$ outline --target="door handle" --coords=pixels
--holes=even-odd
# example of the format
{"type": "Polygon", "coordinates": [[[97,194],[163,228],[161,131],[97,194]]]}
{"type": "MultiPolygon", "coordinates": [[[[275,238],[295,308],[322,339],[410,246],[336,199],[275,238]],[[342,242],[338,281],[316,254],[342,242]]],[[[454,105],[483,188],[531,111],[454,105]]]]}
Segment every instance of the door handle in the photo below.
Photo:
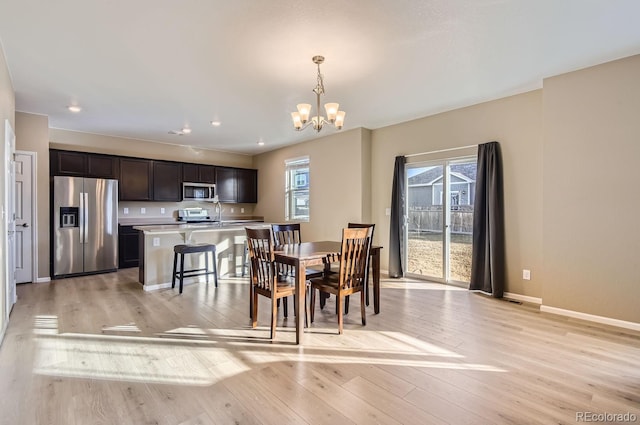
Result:
{"type": "Polygon", "coordinates": [[[29,224],[28,223],[24,223],[23,225],[22,223],[22,227],[27,228],[29,227],[29,224]]]}

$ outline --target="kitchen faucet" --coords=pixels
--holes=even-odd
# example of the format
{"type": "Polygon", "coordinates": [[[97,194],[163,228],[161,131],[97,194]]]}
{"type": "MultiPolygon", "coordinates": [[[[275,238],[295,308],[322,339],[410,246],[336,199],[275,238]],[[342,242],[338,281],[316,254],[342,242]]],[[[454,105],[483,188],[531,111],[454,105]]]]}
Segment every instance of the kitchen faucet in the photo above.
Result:
{"type": "Polygon", "coordinates": [[[219,200],[218,196],[215,196],[213,201],[214,201],[217,217],[215,221],[219,222],[221,225],[222,221],[222,206],[219,200]]]}

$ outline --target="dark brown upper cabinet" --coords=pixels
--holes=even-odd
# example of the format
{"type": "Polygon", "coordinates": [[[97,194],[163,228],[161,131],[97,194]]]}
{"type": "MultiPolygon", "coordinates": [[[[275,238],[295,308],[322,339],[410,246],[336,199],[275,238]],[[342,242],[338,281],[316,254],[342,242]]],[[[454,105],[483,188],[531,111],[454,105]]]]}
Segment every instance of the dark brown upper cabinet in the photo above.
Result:
{"type": "Polygon", "coordinates": [[[215,173],[216,175],[216,193],[220,202],[227,203],[235,203],[237,198],[236,191],[236,177],[234,168],[222,167],[216,167],[215,173]]]}
{"type": "Polygon", "coordinates": [[[154,169],[152,160],[128,158],[120,158],[120,180],[119,184],[120,196],[120,201],[149,201],[153,200],[153,185],[154,169]]]}
{"type": "Polygon", "coordinates": [[[54,150],[50,150],[50,174],[54,176],[75,176],[82,177],[86,176],[87,168],[87,154],[82,152],[75,152],[54,150]]]}
{"type": "Polygon", "coordinates": [[[153,161],[153,200],[158,201],[182,201],[182,185],[183,165],[179,163],[159,161],[153,161]]]}
{"type": "Polygon", "coordinates": [[[183,182],[200,183],[215,183],[216,179],[215,170],[215,166],[211,165],[184,163],[182,164],[183,174],[183,182]]]}
{"type": "Polygon", "coordinates": [[[70,176],[100,178],[119,179],[119,157],[109,155],[57,150],[50,150],[50,175],[70,176]]]}
{"type": "Polygon", "coordinates": [[[96,178],[119,179],[119,165],[120,161],[119,157],[108,155],[93,154],[89,153],[87,156],[87,171],[86,176],[96,178]]]}
{"type": "Polygon", "coordinates": [[[257,203],[257,170],[249,169],[244,169],[224,167],[216,167],[216,192],[220,202],[227,203],[257,203]]]}
{"type": "Polygon", "coordinates": [[[257,170],[253,169],[236,169],[237,193],[237,203],[257,203],[257,191],[258,187],[257,174],[257,170]]]}

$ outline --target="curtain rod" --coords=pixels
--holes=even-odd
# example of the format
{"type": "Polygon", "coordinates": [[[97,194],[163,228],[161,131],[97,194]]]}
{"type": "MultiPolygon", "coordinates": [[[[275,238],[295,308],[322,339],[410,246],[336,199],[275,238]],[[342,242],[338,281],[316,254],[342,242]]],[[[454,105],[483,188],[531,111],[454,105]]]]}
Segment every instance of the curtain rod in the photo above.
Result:
{"type": "Polygon", "coordinates": [[[411,157],[438,153],[456,150],[465,149],[476,147],[479,145],[470,145],[468,146],[467,146],[452,148],[438,150],[426,152],[411,154],[409,155],[405,155],[406,158],[411,157]]]}

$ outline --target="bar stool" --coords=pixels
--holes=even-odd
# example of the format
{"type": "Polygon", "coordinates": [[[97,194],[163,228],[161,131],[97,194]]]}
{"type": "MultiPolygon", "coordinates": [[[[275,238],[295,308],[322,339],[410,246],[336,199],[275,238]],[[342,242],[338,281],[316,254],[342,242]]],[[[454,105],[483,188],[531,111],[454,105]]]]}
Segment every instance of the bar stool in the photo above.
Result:
{"type": "Polygon", "coordinates": [[[180,244],[174,246],[174,255],[172,281],[172,288],[174,288],[176,278],[179,278],[179,293],[182,293],[183,287],[183,278],[188,277],[206,275],[206,282],[208,283],[210,274],[214,275],[215,288],[218,286],[216,255],[216,245],[212,244],[200,244],[192,245],[180,244]],[[194,269],[188,270],[184,270],[184,254],[205,253],[205,268],[194,269]],[[213,258],[213,271],[209,271],[209,253],[211,253],[213,258]],[[179,273],[177,270],[178,255],[180,255],[180,268],[179,273]]]}

